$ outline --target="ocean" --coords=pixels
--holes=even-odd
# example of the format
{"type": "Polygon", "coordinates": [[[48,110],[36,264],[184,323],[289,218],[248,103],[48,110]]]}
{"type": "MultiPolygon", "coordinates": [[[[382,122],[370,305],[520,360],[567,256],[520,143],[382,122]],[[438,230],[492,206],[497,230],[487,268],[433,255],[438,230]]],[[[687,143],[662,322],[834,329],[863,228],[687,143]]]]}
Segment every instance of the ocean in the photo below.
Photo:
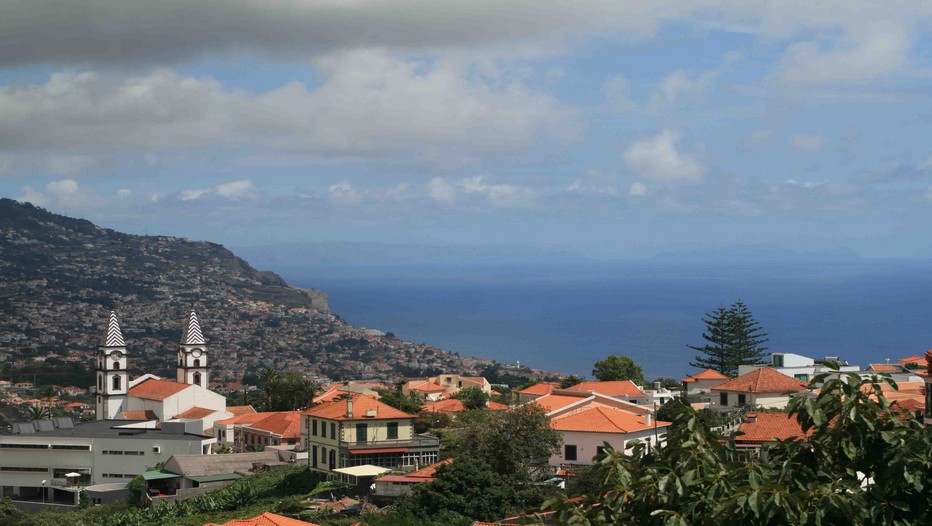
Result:
{"type": "Polygon", "coordinates": [[[926,262],[857,260],[853,262],[827,262],[782,264],[664,263],[648,262],[537,266],[375,266],[303,268],[279,272],[293,285],[322,289],[329,294],[331,310],[355,325],[389,331],[408,341],[431,343],[447,351],[588,377],[594,362],[610,354],[627,354],[643,367],[647,378],[663,376],[679,378],[697,371],[688,365],[695,355],[686,345],[702,345],[703,314],[741,299],[768,334],[770,351],[796,353],[816,358],[834,356],[862,366],[922,353],[932,346],[932,275],[926,262]]]}

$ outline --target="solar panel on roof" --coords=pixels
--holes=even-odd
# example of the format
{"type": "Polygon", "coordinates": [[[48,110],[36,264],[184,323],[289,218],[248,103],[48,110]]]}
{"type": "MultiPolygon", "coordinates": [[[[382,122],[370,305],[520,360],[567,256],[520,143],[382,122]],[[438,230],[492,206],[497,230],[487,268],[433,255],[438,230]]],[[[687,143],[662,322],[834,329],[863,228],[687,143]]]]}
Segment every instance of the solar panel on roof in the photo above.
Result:
{"type": "Polygon", "coordinates": [[[16,434],[23,434],[23,435],[35,433],[35,428],[31,422],[24,423],[13,423],[13,432],[16,434]]]}
{"type": "Polygon", "coordinates": [[[55,427],[59,429],[74,429],[74,424],[73,420],[69,417],[57,417],[53,419],[55,427]]]}
{"type": "Polygon", "coordinates": [[[44,432],[49,431],[53,431],[55,428],[53,422],[49,420],[40,420],[36,421],[33,421],[38,431],[44,432]]]}

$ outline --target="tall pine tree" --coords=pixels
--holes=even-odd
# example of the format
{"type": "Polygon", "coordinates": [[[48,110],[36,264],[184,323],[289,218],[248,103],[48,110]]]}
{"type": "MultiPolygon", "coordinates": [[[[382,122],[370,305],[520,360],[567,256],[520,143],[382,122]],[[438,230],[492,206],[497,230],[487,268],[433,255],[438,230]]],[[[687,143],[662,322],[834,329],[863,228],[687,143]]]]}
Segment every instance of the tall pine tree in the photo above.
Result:
{"type": "Polygon", "coordinates": [[[690,365],[702,369],[710,368],[728,376],[737,376],[739,365],[750,365],[762,363],[767,347],[763,346],[768,340],[759,323],[755,320],[744,302],[739,301],[727,308],[721,307],[710,313],[705,314],[703,321],[706,325],[706,330],[701,336],[708,342],[701,346],[688,345],[689,348],[701,352],[690,365]]]}

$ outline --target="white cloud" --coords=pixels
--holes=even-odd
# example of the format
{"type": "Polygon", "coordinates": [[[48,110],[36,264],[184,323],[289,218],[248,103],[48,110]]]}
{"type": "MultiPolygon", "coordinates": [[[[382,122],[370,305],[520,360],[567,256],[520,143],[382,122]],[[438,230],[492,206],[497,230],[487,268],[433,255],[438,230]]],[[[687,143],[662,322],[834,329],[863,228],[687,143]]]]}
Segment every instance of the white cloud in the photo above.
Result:
{"type": "Polygon", "coordinates": [[[237,200],[256,197],[258,190],[250,179],[235,181],[218,185],[213,191],[218,195],[228,199],[237,200]]]}
{"type": "Polygon", "coordinates": [[[259,95],[226,89],[214,80],[190,77],[165,69],[123,79],[92,73],[56,73],[43,85],[0,87],[0,149],[87,152],[181,148],[208,144],[260,146],[317,153],[335,153],[357,155],[386,155],[453,148],[481,152],[513,151],[530,147],[542,139],[564,140],[577,136],[581,127],[577,113],[550,96],[507,78],[488,78],[476,74],[468,63],[455,60],[413,61],[394,58],[384,51],[358,50],[315,61],[324,83],[314,89],[296,81],[259,95]]]}
{"type": "Polygon", "coordinates": [[[55,207],[67,210],[81,210],[100,204],[102,200],[93,196],[87,192],[73,179],[62,179],[47,183],[43,190],[39,191],[27,186],[22,189],[23,193],[17,200],[30,202],[37,206],[50,207],[55,207]]]}
{"type": "Polygon", "coordinates": [[[607,79],[603,84],[602,88],[603,94],[610,109],[616,112],[624,112],[636,110],[636,105],[632,97],[630,84],[624,76],[620,75],[616,75],[607,79]]]}
{"type": "Polygon", "coordinates": [[[822,149],[823,141],[821,137],[816,135],[811,135],[799,134],[791,137],[790,140],[790,144],[797,149],[808,152],[816,152],[822,149]]]}
{"type": "Polygon", "coordinates": [[[449,204],[453,203],[455,201],[456,191],[454,186],[441,177],[435,177],[428,182],[427,187],[427,193],[430,198],[438,202],[449,204]]]}
{"type": "Polygon", "coordinates": [[[704,94],[709,91],[717,73],[713,71],[707,71],[691,76],[684,70],[675,70],[666,76],[655,93],[651,95],[647,103],[647,110],[653,112],[669,111],[674,108],[677,104],[685,99],[692,99],[704,94]]]}
{"type": "Polygon", "coordinates": [[[676,150],[676,145],[679,135],[665,128],[661,133],[656,136],[633,142],[624,152],[624,160],[640,175],[646,179],[663,182],[681,181],[698,181],[703,177],[705,170],[697,160],[676,150]]]}
{"type": "Polygon", "coordinates": [[[118,189],[115,195],[116,198],[123,199],[131,197],[133,194],[132,190],[124,188],[120,189],[118,189]]]}
{"type": "Polygon", "coordinates": [[[349,181],[342,181],[331,185],[328,189],[329,195],[331,200],[339,204],[350,205],[357,204],[362,200],[362,196],[349,181]]]}
{"type": "Polygon", "coordinates": [[[491,204],[498,206],[503,206],[524,205],[529,204],[533,197],[533,192],[528,188],[505,184],[490,184],[486,183],[484,174],[461,179],[458,185],[466,194],[480,194],[485,196],[491,204]]]}
{"type": "Polygon", "coordinates": [[[629,195],[634,196],[638,196],[638,197],[646,195],[648,190],[646,185],[640,182],[635,182],[630,185],[629,191],[629,195]]]}
{"type": "Polygon", "coordinates": [[[197,200],[211,193],[211,189],[189,189],[179,192],[179,199],[183,201],[188,201],[197,200]]]}

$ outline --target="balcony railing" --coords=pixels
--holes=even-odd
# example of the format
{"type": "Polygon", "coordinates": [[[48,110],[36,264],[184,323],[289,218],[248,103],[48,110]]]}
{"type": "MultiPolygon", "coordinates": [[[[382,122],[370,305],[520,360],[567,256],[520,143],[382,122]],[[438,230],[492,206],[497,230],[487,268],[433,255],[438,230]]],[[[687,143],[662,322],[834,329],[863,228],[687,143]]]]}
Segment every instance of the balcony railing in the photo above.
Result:
{"type": "Polygon", "coordinates": [[[371,449],[392,448],[396,447],[401,448],[424,448],[439,447],[440,442],[440,438],[430,435],[414,435],[411,439],[399,440],[380,440],[360,442],[341,442],[340,445],[348,449],[371,449]]]}

